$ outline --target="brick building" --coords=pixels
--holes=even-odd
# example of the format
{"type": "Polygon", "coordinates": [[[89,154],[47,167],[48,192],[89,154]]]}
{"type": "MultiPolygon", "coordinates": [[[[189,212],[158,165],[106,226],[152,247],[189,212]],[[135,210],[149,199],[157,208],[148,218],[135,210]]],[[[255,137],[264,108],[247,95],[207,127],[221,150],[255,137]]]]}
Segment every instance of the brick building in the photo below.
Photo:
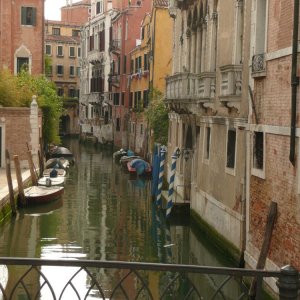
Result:
{"type": "MultiPolygon", "coordinates": [[[[250,85],[253,92],[253,104],[249,117],[249,151],[247,155],[249,160],[247,192],[248,196],[247,215],[248,224],[247,229],[248,234],[245,260],[251,267],[255,267],[263,242],[268,213],[272,201],[277,204],[277,216],[265,268],[274,270],[288,264],[292,265],[300,270],[300,209],[299,160],[299,129],[298,105],[300,100],[298,79],[299,73],[299,64],[298,35],[293,40],[293,26],[300,22],[295,18],[298,7],[294,7],[296,1],[288,0],[286,1],[253,1],[252,8],[251,63],[252,67],[250,85]]],[[[270,279],[270,283],[276,289],[275,283],[270,279]]]]}
{"type": "Polygon", "coordinates": [[[0,69],[9,69],[13,74],[17,74],[24,66],[32,74],[43,74],[44,58],[44,0],[33,0],[29,3],[25,0],[10,1],[4,0],[0,0],[1,13],[0,24],[0,69]]]}

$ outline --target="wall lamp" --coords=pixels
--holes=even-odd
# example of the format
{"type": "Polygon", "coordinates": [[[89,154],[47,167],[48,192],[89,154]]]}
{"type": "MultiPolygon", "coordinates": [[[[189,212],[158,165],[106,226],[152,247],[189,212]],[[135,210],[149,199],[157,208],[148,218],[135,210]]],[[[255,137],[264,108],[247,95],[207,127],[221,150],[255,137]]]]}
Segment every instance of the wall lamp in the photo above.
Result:
{"type": "Polygon", "coordinates": [[[193,150],[191,149],[184,149],[180,150],[178,147],[175,152],[175,154],[177,157],[178,158],[179,158],[181,154],[185,160],[186,162],[193,154],[193,150]]]}

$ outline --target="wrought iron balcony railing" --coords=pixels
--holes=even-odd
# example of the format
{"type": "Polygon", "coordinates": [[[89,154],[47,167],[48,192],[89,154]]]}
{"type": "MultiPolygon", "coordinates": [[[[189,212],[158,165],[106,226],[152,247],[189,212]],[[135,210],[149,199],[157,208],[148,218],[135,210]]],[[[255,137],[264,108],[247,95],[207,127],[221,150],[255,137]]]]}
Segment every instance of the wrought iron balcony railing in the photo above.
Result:
{"type": "Polygon", "coordinates": [[[268,271],[231,268],[208,267],[193,265],[163,264],[153,263],[140,263],[116,261],[76,260],[55,260],[20,258],[0,258],[0,265],[6,265],[13,276],[8,281],[8,285],[0,279],[0,299],[87,299],[93,298],[98,299],[249,299],[248,291],[242,283],[244,278],[253,278],[257,279],[256,290],[256,299],[262,299],[261,283],[266,279],[275,278],[279,289],[279,299],[285,299],[296,300],[300,291],[299,274],[298,270],[290,266],[283,267],[280,271],[268,271]],[[232,281],[240,283],[241,289],[233,288],[232,281]]]}

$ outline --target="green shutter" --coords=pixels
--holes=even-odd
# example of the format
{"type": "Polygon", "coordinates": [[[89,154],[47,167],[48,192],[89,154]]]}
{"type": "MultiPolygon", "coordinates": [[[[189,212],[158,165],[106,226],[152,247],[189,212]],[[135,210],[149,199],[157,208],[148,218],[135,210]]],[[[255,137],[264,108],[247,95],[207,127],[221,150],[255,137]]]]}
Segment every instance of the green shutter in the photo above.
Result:
{"type": "Polygon", "coordinates": [[[36,26],[36,8],[32,8],[32,24],[30,25],[35,26],[36,26]]]}
{"type": "Polygon", "coordinates": [[[28,8],[24,7],[21,7],[21,25],[26,25],[26,9],[28,8]]]}

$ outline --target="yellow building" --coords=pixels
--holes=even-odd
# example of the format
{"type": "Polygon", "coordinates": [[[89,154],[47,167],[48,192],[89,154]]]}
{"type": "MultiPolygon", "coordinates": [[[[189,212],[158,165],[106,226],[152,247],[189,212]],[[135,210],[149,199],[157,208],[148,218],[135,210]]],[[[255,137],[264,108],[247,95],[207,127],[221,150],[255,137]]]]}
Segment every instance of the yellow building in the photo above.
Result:
{"type": "Polygon", "coordinates": [[[170,17],[168,9],[168,0],[153,0],[153,7],[150,22],[150,39],[147,41],[150,45],[150,53],[149,57],[150,71],[150,86],[158,90],[163,93],[165,93],[166,87],[166,77],[172,74],[172,62],[173,54],[172,56],[173,34],[173,19],[170,17]]]}
{"type": "Polygon", "coordinates": [[[145,157],[153,151],[149,145],[149,139],[151,135],[150,129],[144,114],[151,100],[149,96],[152,88],[157,90],[164,94],[166,88],[165,77],[171,74],[172,70],[172,29],[173,23],[172,19],[169,15],[168,8],[168,1],[160,0],[154,0],[151,14],[146,14],[141,25],[141,39],[137,41],[137,46],[131,53],[131,75],[129,80],[130,84],[130,97],[129,104],[130,110],[129,147],[137,153],[145,157]]]}
{"type": "Polygon", "coordinates": [[[148,106],[149,84],[149,60],[150,46],[148,42],[150,38],[150,15],[146,14],[142,22],[141,29],[141,39],[136,41],[137,45],[134,50],[132,50],[130,54],[131,60],[130,91],[129,105],[130,109],[130,114],[129,143],[129,148],[141,155],[146,156],[147,134],[145,134],[147,127],[146,121],[144,117],[144,111],[148,106]]]}
{"type": "Polygon", "coordinates": [[[78,97],[79,83],[79,59],[81,55],[80,42],[80,26],[67,24],[61,21],[46,21],[46,43],[45,48],[46,56],[50,61],[50,66],[46,71],[46,75],[56,84],[59,97],[60,96],[71,98],[78,97]]]}

